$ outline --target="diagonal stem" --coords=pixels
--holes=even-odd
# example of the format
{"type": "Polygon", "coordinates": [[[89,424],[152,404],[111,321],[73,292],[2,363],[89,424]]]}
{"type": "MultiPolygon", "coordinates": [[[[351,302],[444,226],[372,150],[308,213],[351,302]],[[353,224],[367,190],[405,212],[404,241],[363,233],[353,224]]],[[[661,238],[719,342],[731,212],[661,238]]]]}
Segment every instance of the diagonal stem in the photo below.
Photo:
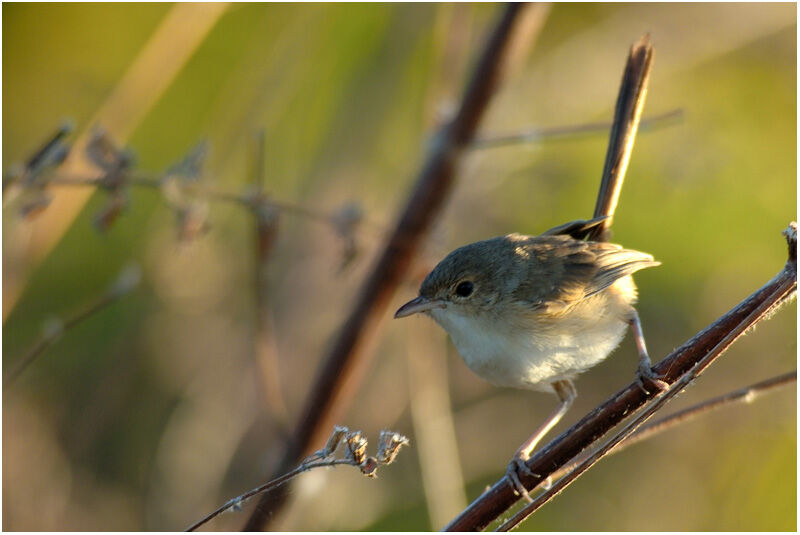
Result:
{"type": "MultiPolygon", "coordinates": [[[[359,358],[367,341],[367,335],[374,330],[382,316],[394,291],[410,267],[415,253],[444,205],[454,185],[457,165],[472,139],[491,97],[499,84],[503,63],[508,53],[522,4],[506,4],[498,23],[491,34],[469,81],[457,113],[434,137],[429,154],[395,228],[387,240],[385,247],[320,368],[293,434],[288,442],[276,473],[281,473],[295,465],[320,433],[330,425],[337,411],[351,395],[364,367],[363,359],[359,358]]],[[[287,498],[287,487],[283,486],[263,495],[244,527],[247,531],[263,529],[287,498]]]]}
{"type": "Polygon", "coordinates": [[[707,367],[748,329],[765,317],[776,304],[781,302],[796,289],[796,281],[784,280],[765,300],[732,329],[686,373],[670,384],[669,389],[661,394],[641,412],[637,414],[628,424],[601,447],[549,489],[523,508],[509,520],[499,527],[497,531],[507,531],[515,527],[561,492],[578,477],[608,454],[619,444],[634,433],[636,429],[666,404],[670,400],[696,379],[707,367]]]}
{"type": "Polygon", "coordinates": [[[587,239],[594,241],[608,241],[611,226],[638,129],[646,97],[648,80],[653,60],[653,48],[649,41],[649,37],[645,35],[631,48],[626,64],[619,92],[604,166],[593,217],[609,216],[602,224],[591,231],[587,239]]]}
{"type": "MultiPolygon", "coordinates": [[[[642,426],[609,453],[616,454],[629,447],[710,412],[738,403],[750,403],[759,396],[777,389],[797,382],[797,370],[790,372],[738,389],[691,406],[651,423],[642,426]]],[[[562,467],[550,475],[551,480],[559,479],[574,469],[591,455],[592,451],[587,451],[579,456],[571,463],[562,467]]]]}
{"type": "MultiPolygon", "coordinates": [[[[792,223],[784,233],[789,244],[789,259],[784,268],[777,276],[658,363],[654,368],[655,372],[671,385],[679,381],[686,374],[696,374],[703,370],[713,359],[705,359],[715,348],[724,349],[754,323],[766,317],[793,296],[797,286],[796,224],[792,223]]],[[[647,395],[634,381],[595,409],[572,427],[543,448],[528,461],[527,466],[537,477],[522,474],[521,480],[526,487],[531,489],[547,480],[549,476],[567,464],[585,449],[589,448],[631,414],[656,397],[655,393],[647,395]]],[[[501,479],[479,497],[444,529],[450,531],[482,530],[516,502],[517,498],[505,480],[501,479]]]]}

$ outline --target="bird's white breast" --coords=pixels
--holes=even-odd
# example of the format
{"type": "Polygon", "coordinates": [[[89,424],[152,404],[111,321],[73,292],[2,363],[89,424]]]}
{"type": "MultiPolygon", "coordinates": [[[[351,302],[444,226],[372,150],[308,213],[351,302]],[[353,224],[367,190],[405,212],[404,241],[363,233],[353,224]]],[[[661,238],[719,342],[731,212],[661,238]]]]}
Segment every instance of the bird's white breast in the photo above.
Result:
{"type": "MultiPolygon", "coordinates": [[[[431,310],[432,317],[447,331],[463,360],[476,374],[496,385],[549,391],[551,382],[570,378],[603,360],[619,343],[624,336],[627,325],[625,318],[613,313],[600,313],[596,307],[580,307],[555,322],[545,319],[541,321],[527,322],[522,327],[519,321],[506,321],[502,318],[490,318],[464,314],[455,307],[431,310]]],[[[597,296],[602,300],[607,296],[597,296]]]]}

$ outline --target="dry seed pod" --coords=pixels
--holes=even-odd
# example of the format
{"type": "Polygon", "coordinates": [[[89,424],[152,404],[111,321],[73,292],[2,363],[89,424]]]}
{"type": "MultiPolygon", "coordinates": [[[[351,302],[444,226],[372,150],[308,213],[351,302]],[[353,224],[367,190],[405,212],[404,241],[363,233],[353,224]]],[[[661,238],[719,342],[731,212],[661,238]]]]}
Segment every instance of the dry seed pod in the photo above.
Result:
{"type": "Polygon", "coordinates": [[[379,465],[378,460],[374,457],[370,457],[365,458],[364,462],[359,465],[360,470],[365,476],[370,477],[376,477],[376,471],[379,465]]]}
{"type": "Polygon", "coordinates": [[[319,453],[321,457],[325,458],[331,456],[337,448],[346,434],[350,431],[346,426],[340,426],[336,425],[324,448],[319,453]]]}
{"type": "Polygon", "coordinates": [[[366,449],[368,442],[362,435],[360,431],[356,431],[347,434],[346,442],[348,447],[347,458],[353,461],[355,465],[359,466],[366,460],[366,449]]]}
{"type": "Polygon", "coordinates": [[[376,460],[382,464],[391,464],[396,457],[401,447],[409,444],[409,439],[401,434],[387,430],[382,430],[380,434],[378,451],[376,460]]]}

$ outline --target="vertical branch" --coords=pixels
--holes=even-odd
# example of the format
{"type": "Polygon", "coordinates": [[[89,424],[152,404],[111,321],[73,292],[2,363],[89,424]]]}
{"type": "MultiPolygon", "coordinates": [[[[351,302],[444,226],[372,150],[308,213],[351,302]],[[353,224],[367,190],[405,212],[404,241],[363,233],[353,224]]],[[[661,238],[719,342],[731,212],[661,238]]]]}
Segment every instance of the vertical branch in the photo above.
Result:
{"type": "Polygon", "coordinates": [[[608,241],[610,229],[639,125],[646,96],[648,81],[653,59],[653,48],[649,41],[649,37],[645,35],[630,50],[623,75],[615,110],[601,181],[593,217],[609,216],[604,222],[589,233],[588,240],[608,241]]]}
{"type": "Polygon", "coordinates": [[[254,237],[255,253],[254,257],[255,287],[255,329],[254,342],[255,360],[260,369],[267,405],[272,415],[281,428],[285,427],[287,414],[281,390],[278,358],[272,335],[271,320],[267,290],[267,281],[269,261],[278,230],[278,211],[266,200],[265,193],[266,180],[265,167],[265,133],[262,128],[255,137],[254,167],[253,172],[255,181],[252,208],[254,223],[254,237]]]}
{"type": "MultiPolygon", "coordinates": [[[[470,79],[456,115],[435,135],[427,160],[419,174],[416,184],[386,245],[330,350],[324,358],[298,422],[276,473],[283,473],[294,466],[320,434],[329,427],[337,409],[354,385],[345,386],[357,367],[366,334],[372,331],[385,310],[394,291],[410,267],[414,254],[429,230],[453,187],[457,163],[470,142],[493,93],[497,87],[516,21],[523,6],[519,4],[508,4],[490,36],[470,79]]],[[[245,526],[244,530],[259,530],[285,501],[288,487],[284,486],[263,495],[245,526]]]]}

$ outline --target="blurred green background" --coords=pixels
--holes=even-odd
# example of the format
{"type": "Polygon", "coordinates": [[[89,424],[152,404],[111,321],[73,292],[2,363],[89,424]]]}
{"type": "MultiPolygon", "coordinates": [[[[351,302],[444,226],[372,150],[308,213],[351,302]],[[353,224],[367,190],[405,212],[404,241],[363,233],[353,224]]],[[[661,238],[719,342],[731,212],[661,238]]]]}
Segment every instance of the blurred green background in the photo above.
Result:
{"type": "MultiPolygon", "coordinates": [[[[221,188],[237,192],[252,182],[254,133],[265,128],[267,190],[277,199],[329,213],[352,201],[363,206],[366,222],[358,232],[361,254],[340,272],[341,241],[327,225],[285,212],[267,274],[274,369],[254,351],[255,305],[252,221],[241,207],[212,203],[210,233],[186,244],[177,241],[173,215],[157,190],[133,190],[129,207],[109,231],[99,234],[91,224],[107,197],[95,193],[51,253],[38,263],[24,257],[31,235],[14,202],[3,209],[3,369],[6,374],[37,337],[48,317],[65,315],[98,296],[130,261],[142,265],[143,281],[135,291],[65,334],[3,394],[3,530],[181,530],[226,500],[263,482],[281,454],[282,437],[299,412],[320,359],[344,319],[424,157],[433,130],[457,102],[466,76],[500,5],[307,4],[235,4],[228,6],[127,140],[142,171],[162,172],[202,138],[212,147],[204,178],[221,188]],[[22,292],[12,305],[5,292],[22,292]]],[[[644,116],[682,108],[681,122],[639,134],[614,224],[614,241],[653,254],[664,265],[639,274],[640,311],[650,351],[657,361],[776,274],[787,256],[780,232],[796,215],[796,6],[789,4],[553,4],[534,46],[518,58],[480,127],[483,134],[610,120],[626,52],[647,31],[657,51],[644,116]]],[[[270,527],[288,530],[436,530],[503,473],[511,454],[556,403],[551,395],[494,388],[471,374],[440,330],[423,318],[390,323],[390,309],[374,345],[364,379],[340,424],[361,430],[374,442],[383,427],[407,434],[413,445],[373,481],[346,467],[307,473],[293,486],[290,502],[270,527]]],[[[796,530],[796,393],[793,387],[747,405],[706,416],[604,461],[522,526],[532,530],[796,530]]],[[[26,159],[66,116],[83,130],[174,7],[168,4],[3,4],[3,170],[26,159]]],[[[608,134],[471,151],[460,167],[457,186],[410,278],[397,292],[393,306],[414,296],[420,276],[454,246],[508,232],[536,233],[569,220],[591,215],[608,134]]],[[[796,306],[792,303],[742,340],[669,408],[668,412],[796,367],[796,306]]],[[[561,431],[633,378],[636,356],[628,338],[613,356],[577,380],[579,399],[555,432],[561,431]]],[[[239,529],[249,509],[222,516],[210,528],[239,529]]]]}

